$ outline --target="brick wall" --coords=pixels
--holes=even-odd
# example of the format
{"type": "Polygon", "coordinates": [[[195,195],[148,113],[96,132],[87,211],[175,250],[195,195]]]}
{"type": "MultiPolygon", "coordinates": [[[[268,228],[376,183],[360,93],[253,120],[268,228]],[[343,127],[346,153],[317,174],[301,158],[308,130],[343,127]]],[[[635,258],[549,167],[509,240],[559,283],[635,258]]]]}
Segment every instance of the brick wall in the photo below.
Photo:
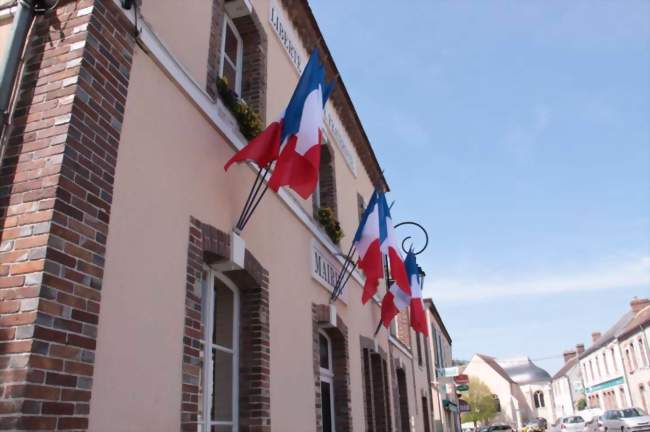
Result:
{"type": "Polygon", "coordinates": [[[399,313],[395,318],[398,331],[398,340],[404,345],[411,350],[411,329],[409,317],[409,309],[407,308],[399,313]]]}
{"type": "MultiPolygon", "coordinates": [[[[244,269],[224,272],[240,289],[240,315],[239,404],[239,430],[243,432],[269,432],[271,428],[270,407],[270,338],[269,315],[269,274],[248,250],[246,251],[244,269]]],[[[202,394],[201,377],[203,365],[201,353],[203,346],[201,283],[204,276],[204,266],[227,261],[230,254],[230,237],[225,233],[212,226],[202,223],[193,217],[190,220],[186,287],[185,314],[182,367],[183,371],[181,414],[181,431],[196,431],[198,422],[202,414],[202,394]]]]}
{"type": "Polygon", "coordinates": [[[15,112],[15,123],[1,168],[0,211],[0,311],[0,371],[1,375],[0,429],[87,429],[105,252],[113,189],[113,180],[134,45],[129,24],[122,20],[122,13],[108,0],[62,1],[50,15],[37,18],[29,41],[24,75],[15,112]]]}
{"type": "Polygon", "coordinates": [[[316,431],[321,432],[323,429],[321,403],[320,358],[319,331],[324,331],[330,338],[332,345],[332,357],[334,377],[333,384],[335,406],[335,429],[343,431],[352,431],[350,383],[348,331],[346,324],[337,316],[336,326],[332,327],[329,321],[329,306],[312,304],[314,378],[316,421],[316,431]]]}

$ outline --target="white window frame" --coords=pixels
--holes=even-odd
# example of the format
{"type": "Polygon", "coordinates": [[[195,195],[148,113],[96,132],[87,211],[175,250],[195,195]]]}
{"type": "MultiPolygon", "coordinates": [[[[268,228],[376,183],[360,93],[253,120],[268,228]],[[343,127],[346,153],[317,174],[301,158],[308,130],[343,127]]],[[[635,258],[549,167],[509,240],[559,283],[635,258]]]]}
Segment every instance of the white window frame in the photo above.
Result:
{"type": "Polygon", "coordinates": [[[224,62],[227,61],[233,66],[236,72],[236,79],[234,91],[241,97],[241,87],[243,67],[243,41],[233,21],[226,15],[224,15],[224,23],[222,32],[221,43],[220,65],[219,70],[219,75],[223,78],[223,72],[224,62]],[[236,63],[234,66],[231,61],[226,58],[225,47],[226,35],[226,31],[229,26],[238,42],[236,63]]]}
{"type": "MultiPolygon", "coordinates": [[[[319,361],[320,378],[321,382],[329,383],[330,387],[330,412],[331,418],[332,432],[335,432],[336,428],[335,421],[336,418],[334,408],[335,410],[334,393],[334,373],[333,368],[332,347],[332,343],[331,339],[323,330],[319,330],[319,335],[321,335],[327,340],[328,348],[328,361],[329,369],[324,368],[320,366],[320,356],[319,361]]],[[[320,352],[320,339],[319,341],[319,354],[320,352]]],[[[321,403],[322,405],[322,398],[321,403]]]]}
{"type": "Polygon", "coordinates": [[[203,317],[204,332],[203,363],[203,414],[202,425],[204,431],[210,431],[212,426],[231,426],[233,432],[238,432],[239,428],[239,336],[240,302],[239,290],[233,282],[222,274],[211,269],[205,269],[206,276],[203,282],[202,308],[205,313],[203,317]],[[213,375],[212,348],[233,354],[232,389],[232,421],[216,421],[211,418],[211,410],[213,390],[213,375]],[[233,345],[232,349],[221,346],[213,343],[214,309],[215,277],[233,292],[233,345]]]}

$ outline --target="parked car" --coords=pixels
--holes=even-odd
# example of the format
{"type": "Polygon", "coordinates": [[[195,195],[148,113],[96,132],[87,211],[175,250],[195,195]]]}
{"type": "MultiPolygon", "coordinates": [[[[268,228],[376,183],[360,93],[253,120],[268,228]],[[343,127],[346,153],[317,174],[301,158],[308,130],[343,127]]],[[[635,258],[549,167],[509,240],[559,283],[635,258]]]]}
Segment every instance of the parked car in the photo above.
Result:
{"type": "Polygon", "coordinates": [[[555,423],[552,424],[549,430],[551,432],[584,432],[585,420],[580,416],[568,416],[558,418],[555,423]]]}
{"type": "Polygon", "coordinates": [[[602,426],[604,432],[609,431],[635,432],[650,431],[650,416],[646,415],[644,411],[638,408],[625,408],[627,409],[607,410],[602,416],[602,426]]]}
{"type": "Polygon", "coordinates": [[[496,424],[498,425],[493,425],[488,428],[487,432],[514,432],[513,428],[509,425],[505,424],[496,424]]]}
{"type": "Polygon", "coordinates": [[[547,421],[543,418],[540,417],[527,421],[522,429],[522,432],[541,432],[547,430],[547,421]]]}
{"type": "Polygon", "coordinates": [[[601,418],[601,416],[594,416],[589,420],[585,422],[584,431],[585,432],[604,432],[603,425],[601,418]]]}

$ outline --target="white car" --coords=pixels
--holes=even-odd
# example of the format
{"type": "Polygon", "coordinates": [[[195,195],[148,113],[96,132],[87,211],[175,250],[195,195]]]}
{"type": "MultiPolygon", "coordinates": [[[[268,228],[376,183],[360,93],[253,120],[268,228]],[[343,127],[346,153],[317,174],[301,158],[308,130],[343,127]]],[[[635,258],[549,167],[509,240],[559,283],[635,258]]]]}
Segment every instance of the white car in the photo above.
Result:
{"type": "Polygon", "coordinates": [[[568,416],[558,418],[555,423],[553,423],[549,429],[549,432],[584,432],[585,420],[580,416],[568,416]]]}
{"type": "Polygon", "coordinates": [[[617,432],[619,431],[624,432],[650,432],[650,416],[646,415],[641,409],[635,408],[625,408],[627,409],[608,410],[601,416],[602,428],[604,431],[617,432]]]}

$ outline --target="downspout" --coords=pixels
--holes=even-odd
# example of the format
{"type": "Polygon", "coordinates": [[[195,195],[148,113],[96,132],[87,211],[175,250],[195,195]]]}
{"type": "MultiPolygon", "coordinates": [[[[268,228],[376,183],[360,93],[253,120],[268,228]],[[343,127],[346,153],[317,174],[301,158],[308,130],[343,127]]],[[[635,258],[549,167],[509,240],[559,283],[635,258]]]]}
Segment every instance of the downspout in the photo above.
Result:
{"type": "Polygon", "coordinates": [[[20,63],[20,59],[23,53],[29,31],[35,15],[32,2],[24,0],[19,0],[16,7],[17,9],[13,20],[11,32],[7,48],[0,63],[0,164],[3,160],[6,137],[11,115],[11,104],[20,63]]]}

